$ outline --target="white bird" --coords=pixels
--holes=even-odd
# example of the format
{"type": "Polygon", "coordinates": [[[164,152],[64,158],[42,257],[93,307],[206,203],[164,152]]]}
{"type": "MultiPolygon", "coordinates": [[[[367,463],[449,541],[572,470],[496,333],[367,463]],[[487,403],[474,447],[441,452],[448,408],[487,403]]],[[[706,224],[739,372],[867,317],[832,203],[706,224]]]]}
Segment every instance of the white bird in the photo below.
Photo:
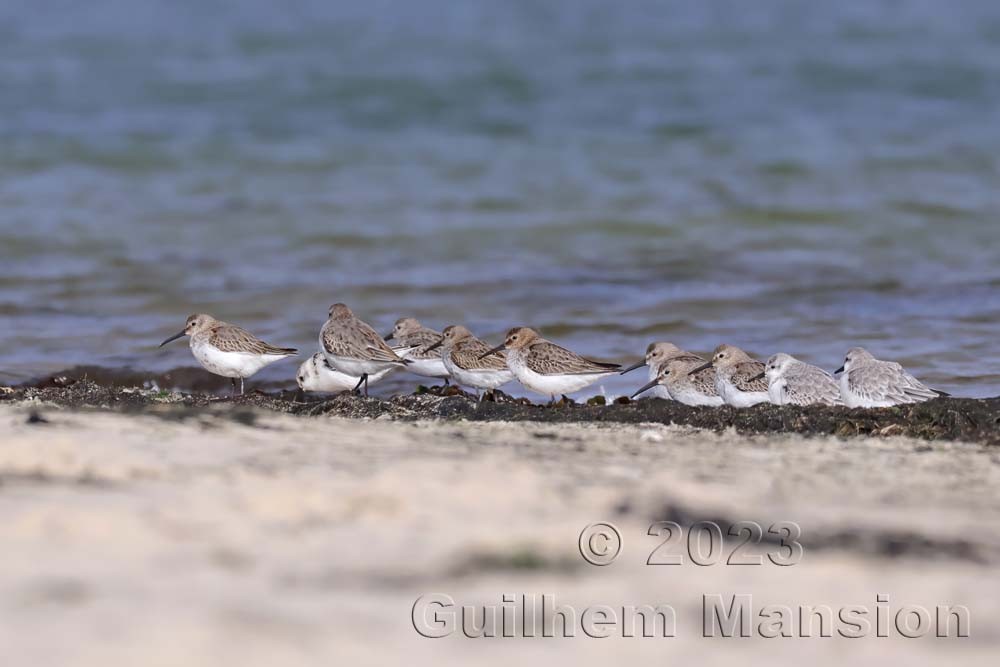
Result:
{"type": "Polygon", "coordinates": [[[921,402],[949,394],[928,388],[905,370],[899,363],[878,360],[862,347],[854,347],[848,351],[843,366],[834,373],[840,373],[839,382],[841,394],[845,404],[849,407],[874,408],[921,402]]]}
{"type": "MultiPolygon", "coordinates": [[[[343,373],[330,367],[323,353],[317,352],[301,364],[297,372],[296,378],[298,386],[304,391],[334,393],[355,389],[359,384],[361,378],[343,373]]],[[[369,375],[368,384],[374,384],[387,375],[391,373],[396,369],[388,368],[369,375]]]]}
{"type": "Polygon", "coordinates": [[[771,402],[777,405],[844,405],[837,382],[831,374],[820,368],[803,362],[787,354],[779,353],[769,358],[765,365],[767,370],[758,377],[766,377],[768,382],[768,394],[771,402]]]}

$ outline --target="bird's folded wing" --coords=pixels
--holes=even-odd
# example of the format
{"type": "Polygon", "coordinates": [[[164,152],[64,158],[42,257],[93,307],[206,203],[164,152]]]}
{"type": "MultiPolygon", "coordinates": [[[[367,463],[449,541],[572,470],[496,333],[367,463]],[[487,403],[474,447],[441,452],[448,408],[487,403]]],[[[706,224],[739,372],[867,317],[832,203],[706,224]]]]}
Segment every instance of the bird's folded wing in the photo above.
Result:
{"type": "Polygon", "coordinates": [[[582,374],[610,373],[620,369],[620,365],[589,360],[571,351],[553,343],[545,341],[530,346],[526,361],[528,368],[535,372],[543,375],[582,374]]]}
{"type": "Polygon", "coordinates": [[[748,361],[737,364],[731,377],[731,383],[739,390],[745,392],[767,392],[768,388],[768,383],[766,377],[758,377],[765,371],[765,365],[758,361],[748,361]]]}
{"type": "Polygon", "coordinates": [[[289,355],[294,354],[298,351],[293,348],[282,348],[266,343],[244,329],[234,325],[226,325],[213,330],[209,339],[211,345],[224,352],[239,352],[264,355],[289,355]]]}

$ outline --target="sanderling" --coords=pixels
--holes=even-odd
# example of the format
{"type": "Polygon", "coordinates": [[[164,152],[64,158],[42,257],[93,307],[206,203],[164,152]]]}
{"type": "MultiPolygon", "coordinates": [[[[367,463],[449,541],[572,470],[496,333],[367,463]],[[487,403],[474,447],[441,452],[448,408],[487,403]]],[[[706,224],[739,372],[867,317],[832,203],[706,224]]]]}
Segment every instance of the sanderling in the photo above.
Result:
{"type": "MultiPolygon", "coordinates": [[[[336,393],[354,389],[359,385],[360,377],[345,374],[330,367],[323,353],[318,352],[301,364],[297,372],[296,378],[298,386],[304,391],[330,393],[336,393]]],[[[371,386],[396,368],[388,368],[369,375],[368,382],[371,386]]]]}
{"type": "Polygon", "coordinates": [[[442,334],[421,324],[417,319],[410,317],[405,317],[397,320],[392,331],[385,336],[385,340],[397,343],[401,346],[414,348],[403,356],[395,346],[398,355],[403,357],[410,362],[406,367],[406,371],[422,376],[442,379],[448,384],[449,371],[445,368],[440,348],[428,349],[442,339],[442,334]]]}
{"type": "Polygon", "coordinates": [[[753,379],[767,378],[769,400],[776,405],[843,405],[839,387],[833,376],[821,368],[805,363],[787,354],[779,353],[770,357],[765,365],[766,370],[753,379]]]}
{"type": "Polygon", "coordinates": [[[725,404],[717,390],[715,383],[715,370],[710,365],[706,367],[701,357],[690,354],[669,359],[661,365],[661,373],[657,378],[641,388],[632,395],[632,399],[655,385],[667,390],[669,397],[683,404],[693,406],[720,406],[725,404]],[[697,367],[702,370],[692,373],[697,367]]]}
{"type": "Polygon", "coordinates": [[[337,303],[330,307],[328,319],[321,329],[319,337],[320,348],[332,369],[360,378],[355,390],[364,384],[367,396],[370,376],[383,370],[401,367],[409,363],[398,355],[372,327],[355,316],[345,304],[337,303]]]}
{"type": "Polygon", "coordinates": [[[466,327],[459,325],[449,325],[442,330],[442,340],[432,345],[428,349],[441,349],[443,362],[451,377],[458,383],[462,385],[485,390],[487,394],[492,394],[494,389],[514,379],[514,375],[506,364],[506,359],[503,352],[490,353],[488,344],[474,336],[466,327]]]}
{"type": "Polygon", "coordinates": [[[621,368],[619,364],[592,361],[541,337],[537,332],[527,327],[514,327],[507,332],[504,343],[492,349],[490,353],[506,348],[507,365],[524,387],[549,398],[554,402],[556,396],[576,392],[600,379],[620,372],[621,368]]]}
{"type": "Polygon", "coordinates": [[[160,343],[160,347],[186,335],[190,336],[190,347],[193,354],[202,367],[214,374],[231,378],[235,393],[236,379],[240,381],[240,394],[244,394],[244,380],[270,364],[298,353],[295,348],[281,348],[265,343],[243,328],[220,321],[207,314],[195,314],[188,317],[184,329],[160,343]]]}
{"type": "Polygon", "coordinates": [[[769,401],[766,379],[759,376],[765,369],[765,364],[749,356],[746,352],[734,346],[723,344],[716,348],[711,362],[694,368],[689,374],[693,375],[710,367],[715,367],[715,384],[719,394],[727,405],[742,408],[769,401]]]}
{"type": "MultiPolygon", "coordinates": [[[[660,398],[671,398],[666,386],[656,381],[663,372],[668,359],[679,354],[688,354],[672,343],[662,343],[650,343],[646,350],[646,355],[644,359],[622,369],[621,375],[624,375],[644,366],[649,369],[649,383],[636,393],[640,394],[648,389],[653,389],[653,396],[660,398]]],[[[698,364],[706,363],[704,359],[698,357],[698,364]]]]}
{"type": "Polygon", "coordinates": [[[844,365],[834,373],[839,373],[839,386],[844,403],[850,408],[859,407],[870,408],[920,402],[949,394],[928,388],[905,370],[899,363],[878,360],[862,347],[856,347],[849,350],[845,358],[844,365]]]}

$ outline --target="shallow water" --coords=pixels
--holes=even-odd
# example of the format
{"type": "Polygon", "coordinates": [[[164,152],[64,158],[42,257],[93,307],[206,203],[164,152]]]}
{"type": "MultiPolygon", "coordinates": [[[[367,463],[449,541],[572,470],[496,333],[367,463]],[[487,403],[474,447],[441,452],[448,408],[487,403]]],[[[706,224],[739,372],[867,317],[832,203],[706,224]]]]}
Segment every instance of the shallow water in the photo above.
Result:
{"type": "MultiPolygon", "coordinates": [[[[407,313],[438,327],[461,321],[494,343],[513,324],[531,324],[555,340],[594,357],[631,362],[656,338],[702,352],[728,341],[763,356],[782,350],[832,369],[852,344],[904,363],[929,383],[962,396],[1000,395],[996,334],[1000,311],[1000,160],[1000,4],[986,0],[950,5],[922,0],[836,3],[740,2],[423,2],[419,3],[243,2],[237,15],[196,0],[68,3],[55,12],[19,2],[0,8],[0,380],[15,380],[80,363],[163,369],[192,361],[184,346],[155,348],[191,312],[204,311],[247,327],[275,343],[311,350],[330,303],[343,300],[380,329],[407,313]]],[[[643,382],[638,373],[604,384],[608,392],[631,390],[643,382]]],[[[292,378],[294,363],[273,366],[260,377],[292,378]]]]}

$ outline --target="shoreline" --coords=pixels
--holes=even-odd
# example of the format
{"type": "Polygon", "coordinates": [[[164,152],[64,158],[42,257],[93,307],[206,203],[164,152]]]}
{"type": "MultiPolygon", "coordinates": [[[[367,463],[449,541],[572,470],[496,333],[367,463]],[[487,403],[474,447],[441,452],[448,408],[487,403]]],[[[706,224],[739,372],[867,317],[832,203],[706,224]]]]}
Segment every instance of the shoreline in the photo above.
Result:
{"type": "Polygon", "coordinates": [[[582,617],[586,609],[669,605],[676,611],[677,633],[668,639],[621,633],[598,641],[579,630],[574,638],[498,637],[476,662],[486,666],[550,659],[556,641],[562,660],[582,665],[662,661],[665,650],[682,660],[695,655],[706,665],[789,663],[939,664],[946,658],[964,664],[992,664],[997,653],[999,604],[989,585],[1000,563],[999,461],[992,447],[904,438],[748,436],[657,424],[473,422],[325,417],[308,419],[222,400],[203,407],[164,403],[130,411],[47,409],[53,403],[0,401],[0,421],[9,433],[0,452],[0,500],[5,566],[0,574],[0,642],[15,663],[94,665],[161,663],[199,667],[231,662],[247,665],[407,662],[414,665],[466,665],[482,639],[468,639],[460,625],[447,638],[427,640],[412,623],[416,601],[444,594],[461,606],[505,605],[503,596],[547,594],[582,617]],[[891,636],[858,643],[835,636],[807,642],[708,639],[702,636],[703,600],[748,595],[759,605],[877,606],[881,594],[898,607],[964,606],[971,620],[970,639],[891,636]],[[581,530],[601,522],[615,526],[623,545],[614,563],[598,568],[580,552],[581,530]],[[711,524],[724,537],[710,565],[690,543],[695,526],[711,524]],[[793,524],[801,531],[801,555],[785,551],[776,527],[793,524]],[[688,547],[649,531],[661,522],[675,522],[684,532],[688,547]],[[743,546],[732,528],[752,522],[762,527],[760,540],[743,546]],[[732,555],[762,558],[757,565],[732,564],[732,555]],[[681,559],[674,567],[653,567],[669,557],[681,559]]]}
{"type": "Polygon", "coordinates": [[[172,414],[181,418],[185,412],[209,411],[222,415],[229,409],[252,408],[301,416],[324,415],[359,419],[426,420],[486,422],[597,423],[629,424],[652,423],[694,427],[719,433],[731,429],[741,435],[794,434],[809,436],[905,436],[925,440],[961,441],[1000,446],[1000,398],[940,398],[922,403],[875,409],[856,409],[822,406],[796,407],[765,404],[743,409],[727,407],[694,407],[656,398],[633,400],[621,397],[606,405],[601,395],[582,403],[547,405],[502,395],[497,402],[478,400],[455,387],[417,387],[417,391],[389,397],[309,394],[283,389],[267,391],[257,388],[235,397],[207,392],[229,385],[225,379],[183,368],[161,374],[86,367],[52,375],[37,381],[0,389],[0,404],[35,404],[77,409],[105,409],[129,413],[172,414]],[[157,389],[165,378],[191,385],[191,393],[157,389]]]}

